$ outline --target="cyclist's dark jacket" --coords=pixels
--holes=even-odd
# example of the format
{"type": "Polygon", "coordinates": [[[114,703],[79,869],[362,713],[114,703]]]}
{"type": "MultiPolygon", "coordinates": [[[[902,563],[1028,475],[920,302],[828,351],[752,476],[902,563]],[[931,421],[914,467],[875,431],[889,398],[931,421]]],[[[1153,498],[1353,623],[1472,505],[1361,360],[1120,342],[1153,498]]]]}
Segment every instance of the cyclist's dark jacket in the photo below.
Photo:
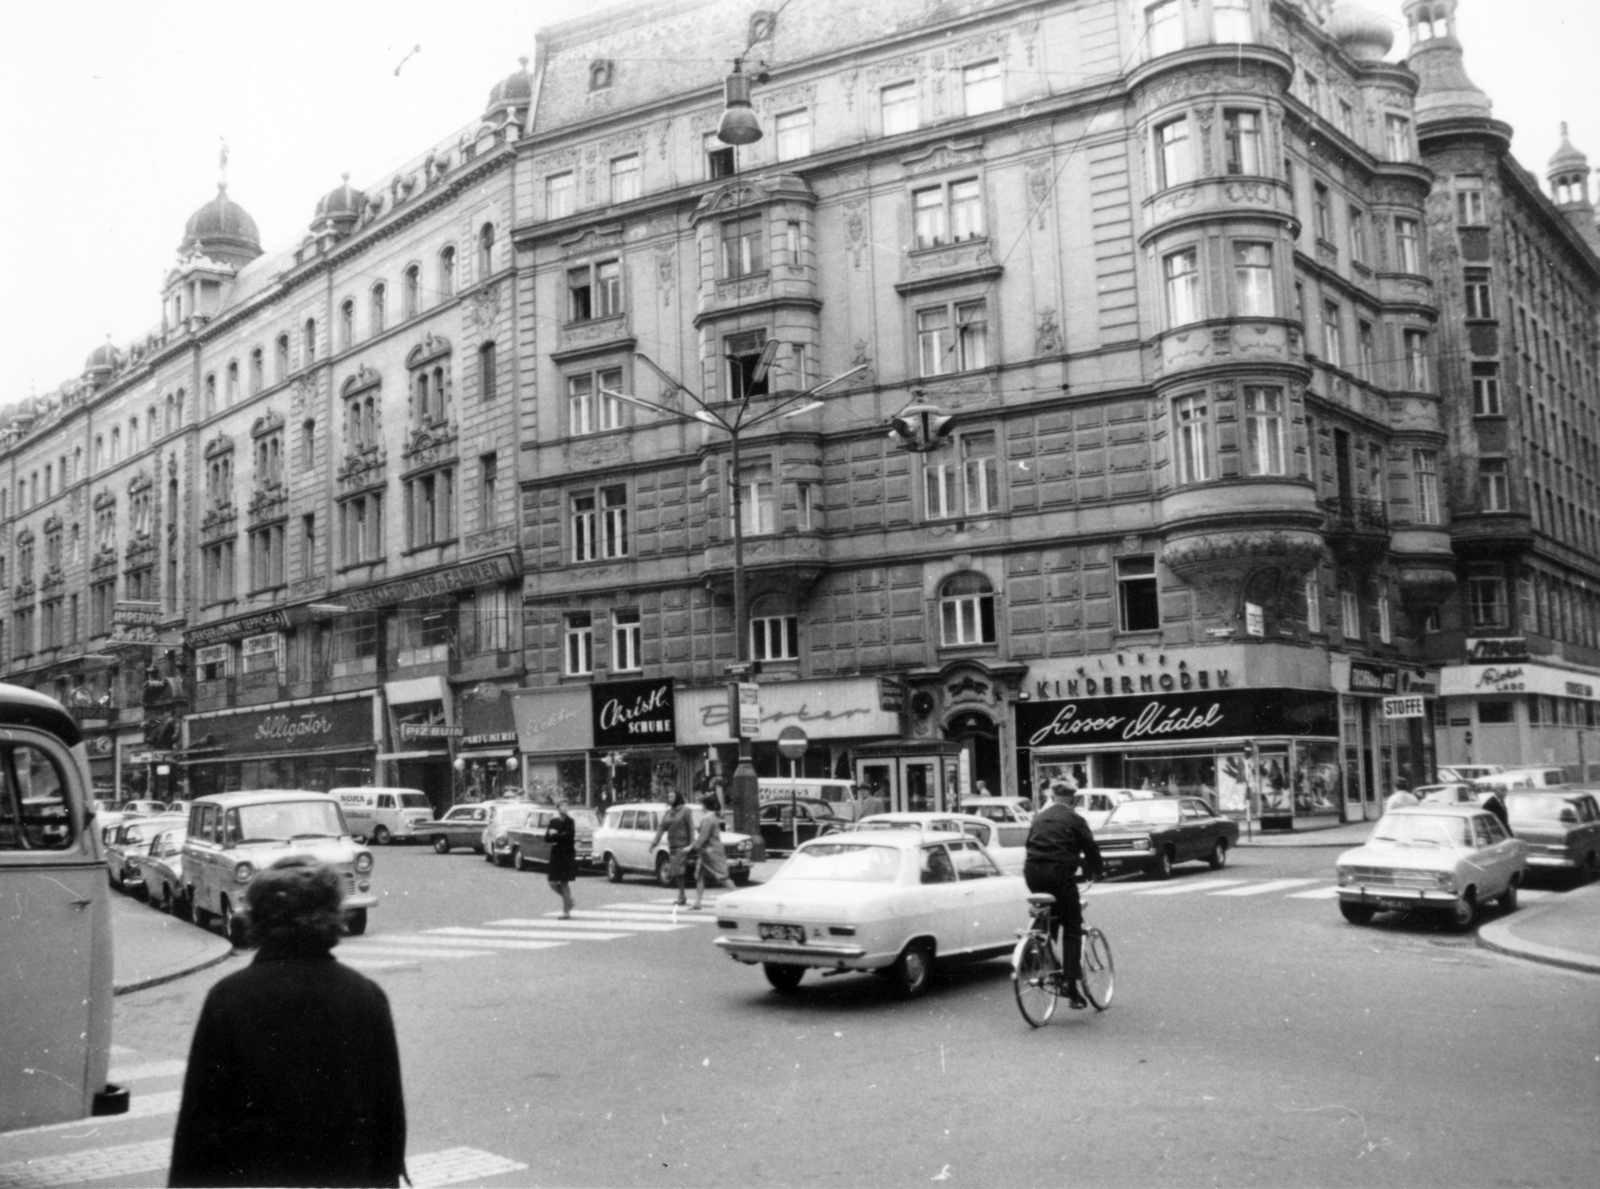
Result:
{"type": "Polygon", "coordinates": [[[1026,862],[1031,865],[1065,868],[1069,873],[1076,870],[1081,859],[1085,874],[1091,878],[1098,878],[1101,872],[1101,855],[1090,828],[1084,818],[1068,805],[1056,801],[1033,818],[1026,842],[1026,862]]]}

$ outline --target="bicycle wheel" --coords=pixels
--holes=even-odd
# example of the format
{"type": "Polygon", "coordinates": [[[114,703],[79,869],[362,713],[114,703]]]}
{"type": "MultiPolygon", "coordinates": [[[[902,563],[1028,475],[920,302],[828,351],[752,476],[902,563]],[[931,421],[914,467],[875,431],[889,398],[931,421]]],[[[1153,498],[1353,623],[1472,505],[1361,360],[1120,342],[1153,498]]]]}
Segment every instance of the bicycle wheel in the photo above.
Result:
{"type": "Polygon", "coordinates": [[[1091,927],[1084,932],[1082,948],[1082,987],[1086,997],[1097,1011],[1103,1011],[1110,1005],[1114,991],[1114,963],[1108,939],[1098,928],[1091,927]]]}
{"type": "Polygon", "coordinates": [[[1056,976],[1057,965],[1047,941],[1037,934],[1029,933],[1018,942],[1013,955],[1013,977],[1015,993],[1019,1009],[1025,1020],[1033,1027],[1039,1027],[1049,1022],[1055,1011],[1058,995],[1056,976]]]}

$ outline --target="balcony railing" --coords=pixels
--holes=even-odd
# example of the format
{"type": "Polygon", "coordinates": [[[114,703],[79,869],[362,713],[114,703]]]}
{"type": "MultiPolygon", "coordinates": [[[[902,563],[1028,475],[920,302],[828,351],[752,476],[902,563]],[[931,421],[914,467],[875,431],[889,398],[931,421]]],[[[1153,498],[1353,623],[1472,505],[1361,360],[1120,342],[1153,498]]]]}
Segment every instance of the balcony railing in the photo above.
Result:
{"type": "Polygon", "coordinates": [[[1389,522],[1386,508],[1382,500],[1366,498],[1339,496],[1321,500],[1320,505],[1328,519],[1327,529],[1330,533],[1387,535],[1389,531],[1389,522]]]}

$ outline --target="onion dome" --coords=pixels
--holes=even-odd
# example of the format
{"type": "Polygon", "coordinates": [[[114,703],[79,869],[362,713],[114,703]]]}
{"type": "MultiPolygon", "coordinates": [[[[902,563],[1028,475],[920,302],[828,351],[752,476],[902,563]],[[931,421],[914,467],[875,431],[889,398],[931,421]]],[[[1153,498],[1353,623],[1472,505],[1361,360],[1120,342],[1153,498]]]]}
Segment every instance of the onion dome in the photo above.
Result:
{"type": "Polygon", "coordinates": [[[1352,3],[1340,3],[1331,11],[1326,30],[1352,58],[1363,61],[1382,61],[1393,47],[1395,36],[1389,22],[1379,14],[1363,6],[1352,3]]]}
{"type": "Polygon", "coordinates": [[[92,374],[108,375],[115,370],[118,354],[114,346],[109,340],[91,352],[86,361],[85,372],[92,374]]]}
{"type": "Polygon", "coordinates": [[[527,70],[528,58],[524,56],[518,59],[522,68],[496,84],[492,89],[483,118],[488,119],[504,112],[527,108],[532,101],[533,85],[533,75],[527,70]]]}
{"type": "Polygon", "coordinates": [[[1570,142],[1567,122],[1561,122],[1561,145],[1551,159],[1548,166],[1548,173],[1551,177],[1573,173],[1578,173],[1587,176],[1589,169],[1588,159],[1585,154],[1575,148],[1570,142]]]}
{"type": "Polygon", "coordinates": [[[319,200],[311,227],[312,232],[319,235],[329,233],[339,236],[346,234],[354,228],[359,221],[368,203],[367,194],[350,186],[348,173],[343,173],[341,185],[319,200]]]}
{"type": "Polygon", "coordinates": [[[262,251],[255,223],[245,210],[227,197],[226,182],[219,183],[217,196],[194,213],[186,223],[184,238],[179,248],[180,254],[197,251],[210,258],[234,264],[242,264],[260,255],[262,251]]]}

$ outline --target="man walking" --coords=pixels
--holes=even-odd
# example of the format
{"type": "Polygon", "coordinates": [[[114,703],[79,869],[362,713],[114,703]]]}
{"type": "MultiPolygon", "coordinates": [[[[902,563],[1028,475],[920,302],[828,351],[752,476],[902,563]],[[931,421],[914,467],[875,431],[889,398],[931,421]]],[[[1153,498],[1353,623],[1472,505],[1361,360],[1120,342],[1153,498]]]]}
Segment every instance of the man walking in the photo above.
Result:
{"type": "Polygon", "coordinates": [[[1051,785],[1052,803],[1034,817],[1026,841],[1026,855],[1023,874],[1030,893],[1054,895],[1055,903],[1051,921],[1051,937],[1053,945],[1062,934],[1063,977],[1071,1007],[1079,1009],[1087,1006],[1080,989],[1082,912],[1075,875],[1081,861],[1088,877],[1097,879],[1102,869],[1100,852],[1087,822],[1072,806],[1074,791],[1068,781],[1058,780],[1051,785]]]}

